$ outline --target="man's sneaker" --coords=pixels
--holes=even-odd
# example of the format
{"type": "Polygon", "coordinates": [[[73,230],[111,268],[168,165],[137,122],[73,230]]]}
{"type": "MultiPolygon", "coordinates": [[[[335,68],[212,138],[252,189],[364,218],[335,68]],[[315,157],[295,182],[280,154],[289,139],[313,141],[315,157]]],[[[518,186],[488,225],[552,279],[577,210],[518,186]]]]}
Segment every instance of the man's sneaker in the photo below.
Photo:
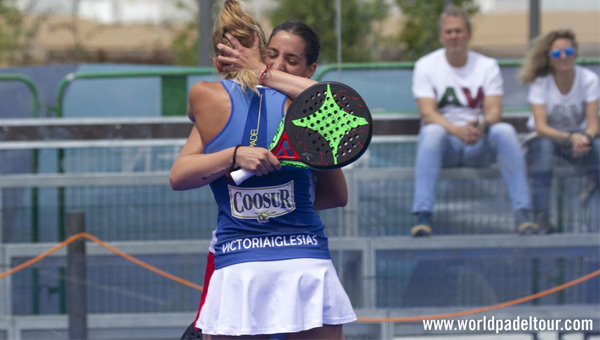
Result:
{"type": "Polygon", "coordinates": [[[539,232],[539,227],[536,223],[532,222],[526,222],[519,224],[517,227],[517,233],[521,235],[529,235],[538,234],[539,232]]]}
{"type": "Polygon", "coordinates": [[[417,215],[418,215],[417,220],[417,225],[411,228],[411,234],[413,237],[417,237],[430,236],[432,233],[432,229],[431,225],[432,219],[432,212],[418,212],[417,215]]]}
{"type": "Polygon", "coordinates": [[[538,234],[539,232],[539,228],[538,224],[533,222],[529,216],[529,211],[525,209],[521,209],[516,211],[515,210],[515,215],[516,229],[517,233],[521,235],[525,235],[538,234]]]}
{"type": "Polygon", "coordinates": [[[411,228],[411,234],[413,237],[417,237],[430,236],[432,233],[432,229],[431,227],[427,225],[420,224],[411,228]]]}

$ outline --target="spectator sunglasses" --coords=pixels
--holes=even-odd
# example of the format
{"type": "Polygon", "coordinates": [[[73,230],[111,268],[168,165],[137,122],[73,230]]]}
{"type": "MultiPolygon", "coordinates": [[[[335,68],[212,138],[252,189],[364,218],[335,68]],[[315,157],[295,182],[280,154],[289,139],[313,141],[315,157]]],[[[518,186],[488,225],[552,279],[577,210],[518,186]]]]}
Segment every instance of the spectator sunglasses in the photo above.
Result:
{"type": "Polygon", "coordinates": [[[573,47],[567,47],[563,49],[556,49],[551,51],[550,54],[553,59],[558,59],[560,58],[563,51],[566,57],[570,57],[574,56],[575,50],[575,48],[573,47]]]}

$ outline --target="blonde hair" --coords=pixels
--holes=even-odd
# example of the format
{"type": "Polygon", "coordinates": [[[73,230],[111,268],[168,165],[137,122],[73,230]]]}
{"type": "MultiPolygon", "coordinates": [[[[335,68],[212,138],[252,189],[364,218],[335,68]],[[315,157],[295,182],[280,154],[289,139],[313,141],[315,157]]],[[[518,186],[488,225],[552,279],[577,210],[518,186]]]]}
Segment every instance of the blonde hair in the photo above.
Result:
{"type": "MultiPolygon", "coordinates": [[[[235,37],[244,47],[249,48],[253,46],[254,34],[256,31],[259,41],[259,48],[262,60],[264,58],[266,47],[266,37],[260,25],[248,12],[243,9],[241,4],[235,0],[226,0],[218,16],[213,29],[213,46],[215,55],[221,54],[216,47],[219,43],[232,47],[232,45],[225,35],[225,33],[229,33],[235,37]]],[[[258,84],[258,80],[254,72],[248,69],[243,69],[239,71],[226,72],[221,75],[226,79],[234,79],[240,82],[243,91],[247,86],[255,91],[258,84]]]]}
{"type": "Polygon", "coordinates": [[[558,39],[568,39],[572,42],[576,54],[578,45],[574,32],[568,29],[557,29],[535,39],[532,47],[527,54],[522,67],[519,73],[519,81],[523,84],[528,84],[533,82],[538,77],[550,74],[553,70],[550,61],[550,55],[549,55],[552,44],[558,39]]]}

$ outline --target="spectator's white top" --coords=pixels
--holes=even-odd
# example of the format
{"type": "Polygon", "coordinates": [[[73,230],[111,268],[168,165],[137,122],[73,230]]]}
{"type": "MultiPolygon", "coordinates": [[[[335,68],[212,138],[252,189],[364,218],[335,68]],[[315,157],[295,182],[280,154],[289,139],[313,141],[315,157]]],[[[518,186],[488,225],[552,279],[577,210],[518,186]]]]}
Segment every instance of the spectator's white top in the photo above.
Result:
{"type": "MultiPolygon", "coordinates": [[[[585,104],[599,99],[600,95],[599,77],[596,73],[582,66],[575,65],[575,79],[572,87],[567,94],[562,94],[559,90],[555,82],[552,74],[536,78],[534,82],[529,86],[529,91],[528,100],[530,104],[545,104],[547,112],[547,123],[554,128],[563,131],[576,131],[585,129],[586,124],[585,113],[585,104]]],[[[530,115],[527,125],[529,129],[535,130],[535,124],[533,115],[530,115]]]]}
{"type": "Polygon", "coordinates": [[[438,104],[438,111],[450,122],[457,125],[464,125],[469,121],[475,120],[482,111],[483,96],[503,95],[503,80],[498,63],[496,60],[472,51],[468,52],[467,63],[461,67],[454,67],[449,64],[445,56],[445,49],[441,48],[422,57],[416,62],[413,74],[412,90],[415,98],[435,98],[438,104]]]}

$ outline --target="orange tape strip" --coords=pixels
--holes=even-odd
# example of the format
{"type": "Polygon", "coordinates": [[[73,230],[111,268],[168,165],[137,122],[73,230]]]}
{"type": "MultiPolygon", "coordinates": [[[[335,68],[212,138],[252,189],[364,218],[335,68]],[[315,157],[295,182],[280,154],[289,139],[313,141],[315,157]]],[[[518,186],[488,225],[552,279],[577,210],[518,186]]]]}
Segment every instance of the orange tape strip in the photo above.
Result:
{"type": "Polygon", "coordinates": [[[128,260],[149,270],[160,275],[192,288],[199,290],[203,290],[203,287],[181,278],[168,273],[131,256],[111,246],[97,238],[87,233],[83,232],[74,235],[46,251],[35,257],[3,273],[0,273],[0,279],[15,273],[41,260],[65,246],[73,242],[82,237],[86,238],[97,243],[101,246],[128,260]]]}
{"type": "Polygon", "coordinates": [[[565,289],[600,275],[600,269],[596,271],[555,287],[527,296],[489,306],[462,311],[442,314],[424,316],[390,318],[358,318],[358,321],[363,322],[410,322],[434,319],[442,319],[481,313],[492,310],[511,306],[539,298],[565,289]]]}
{"type": "MultiPolygon", "coordinates": [[[[573,286],[598,276],[600,276],[600,269],[576,279],[538,293],[497,304],[468,310],[434,315],[392,318],[358,318],[357,322],[412,322],[433,319],[442,319],[482,313],[487,311],[504,308],[522,303],[546,296],[573,286]]],[[[65,246],[82,237],[86,238],[97,243],[101,246],[130,261],[162,276],[192,288],[203,291],[203,287],[181,278],[168,273],[131,256],[111,246],[99,239],[89,234],[84,232],[72,236],[48,250],[33,258],[7,271],[0,274],[0,279],[13,274],[41,260],[65,246]]]]}

